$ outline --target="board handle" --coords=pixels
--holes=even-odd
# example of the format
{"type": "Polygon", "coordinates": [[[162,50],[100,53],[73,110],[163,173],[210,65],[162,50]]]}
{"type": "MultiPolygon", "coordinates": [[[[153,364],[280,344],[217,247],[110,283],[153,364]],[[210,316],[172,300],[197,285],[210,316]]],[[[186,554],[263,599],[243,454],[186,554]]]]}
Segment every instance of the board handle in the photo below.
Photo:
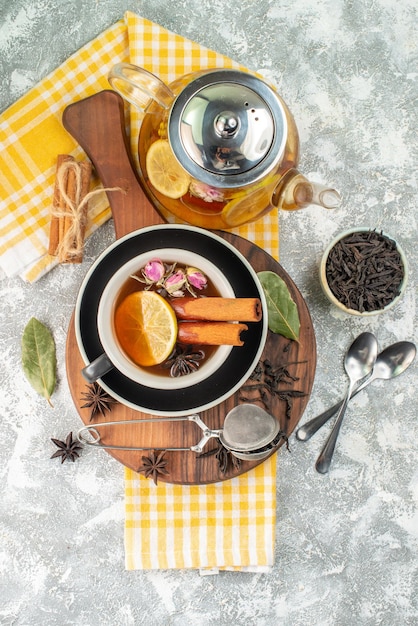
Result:
{"type": "Polygon", "coordinates": [[[62,118],[63,126],[81,146],[93,164],[102,183],[105,188],[119,187],[124,191],[106,191],[112,212],[117,239],[137,229],[155,224],[165,223],[165,221],[148,199],[139,181],[133,161],[125,128],[124,105],[122,98],[115,91],[105,90],[89,97],[71,104],[64,110],[62,118]]]}

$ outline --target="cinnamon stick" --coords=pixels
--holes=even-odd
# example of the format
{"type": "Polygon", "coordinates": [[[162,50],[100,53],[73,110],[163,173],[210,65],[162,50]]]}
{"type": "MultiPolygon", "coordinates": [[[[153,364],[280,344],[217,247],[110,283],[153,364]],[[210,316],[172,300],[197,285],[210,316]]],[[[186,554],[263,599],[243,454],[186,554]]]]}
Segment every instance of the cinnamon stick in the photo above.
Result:
{"type": "MultiPolygon", "coordinates": [[[[83,245],[85,237],[88,209],[88,201],[82,205],[80,212],[80,217],[78,239],[74,242],[74,246],[79,248],[79,253],[74,255],[72,259],[72,263],[81,263],[83,259],[83,245]]],[[[89,192],[92,173],[92,163],[89,161],[84,161],[80,163],[81,171],[81,179],[80,204],[89,192]]]]}
{"type": "Polygon", "coordinates": [[[229,321],[256,322],[260,320],[262,316],[262,310],[261,301],[257,298],[233,298],[211,297],[194,298],[192,297],[183,297],[181,298],[174,298],[170,303],[174,310],[178,319],[185,320],[229,321]]]}
{"type": "Polygon", "coordinates": [[[65,207],[64,201],[60,192],[59,184],[58,173],[63,163],[70,161],[74,161],[74,159],[71,155],[61,154],[57,156],[56,171],[51,217],[48,252],[51,255],[56,256],[58,251],[59,244],[62,239],[64,230],[64,219],[56,213],[64,211],[65,207]]]}
{"type": "MultiPolygon", "coordinates": [[[[66,188],[66,193],[70,201],[74,204],[76,203],[77,186],[76,175],[75,169],[71,168],[68,172],[66,188]]],[[[72,223],[72,216],[68,213],[63,218],[63,228],[62,237],[59,239],[61,244],[67,236],[67,234],[71,227],[72,223]]],[[[59,254],[59,263],[68,262],[71,258],[68,253],[67,247],[63,245],[60,247],[59,254]]],[[[66,204],[67,211],[70,212],[70,206],[66,204]]]]}
{"type": "Polygon", "coordinates": [[[246,324],[222,322],[214,322],[199,321],[195,322],[180,322],[178,325],[178,341],[185,344],[220,345],[242,346],[244,343],[240,337],[241,333],[249,328],[246,324]]]}

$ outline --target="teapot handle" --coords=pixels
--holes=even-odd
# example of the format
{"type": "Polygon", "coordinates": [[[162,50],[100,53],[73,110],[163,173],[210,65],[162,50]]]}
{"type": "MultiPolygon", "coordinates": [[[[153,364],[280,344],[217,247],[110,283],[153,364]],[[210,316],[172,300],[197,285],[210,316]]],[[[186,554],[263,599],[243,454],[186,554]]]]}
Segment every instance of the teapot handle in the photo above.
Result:
{"type": "Polygon", "coordinates": [[[114,90],[118,92],[122,97],[141,111],[145,113],[152,100],[156,102],[164,109],[169,109],[174,98],[174,94],[158,77],[146,70],[137,66],[127,63],[119,63],[114,66],[109,73],[108,78],[109,82],[114,90]]]}

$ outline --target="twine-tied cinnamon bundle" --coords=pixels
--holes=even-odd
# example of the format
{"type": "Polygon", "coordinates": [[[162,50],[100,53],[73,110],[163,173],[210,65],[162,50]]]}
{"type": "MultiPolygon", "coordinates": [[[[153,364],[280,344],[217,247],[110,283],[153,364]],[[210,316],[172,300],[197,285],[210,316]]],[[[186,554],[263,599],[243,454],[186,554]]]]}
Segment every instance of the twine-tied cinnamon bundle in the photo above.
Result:
{"type": "Polygon", "coordinates": [[[49,246],[48,253],[57,257],[60,263],[81,263],[83,256],[88,206],[89,200],[94,196],[105,191],[123,191],[120,187],[110,188],[99,188],[89,191],[92,171],[92,164],[88,161],[77,162],[71,155],[58,155],[51,220],[49,246]]]}

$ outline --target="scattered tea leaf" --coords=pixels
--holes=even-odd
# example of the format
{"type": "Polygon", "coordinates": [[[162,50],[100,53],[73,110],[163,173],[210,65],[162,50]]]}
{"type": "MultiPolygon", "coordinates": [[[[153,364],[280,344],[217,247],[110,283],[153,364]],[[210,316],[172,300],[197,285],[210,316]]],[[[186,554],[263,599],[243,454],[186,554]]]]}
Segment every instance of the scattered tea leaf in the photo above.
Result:
{"type": "Polygon", "coordinates": [[[56,382],[56,356],[55,343],[52,335],[48,328],[33,316],[29,321],[24,330],[22,338],[22,364],[25,375],[32,386],[38,393],[46,398],[49,404],[51,404],[50,398],[55,388],[56,382]]]}
{"type": "Polygon", "coordinates": [[[297,306],[293,300],[286,284],[277,274],[271,271],[258,272],[258,277],[262,285],[266,297],[268,313],[268,325],[270,330],[275,333],[280,334],[287,338],[297,341],[299,339],[300,323],[297,306]]]}

